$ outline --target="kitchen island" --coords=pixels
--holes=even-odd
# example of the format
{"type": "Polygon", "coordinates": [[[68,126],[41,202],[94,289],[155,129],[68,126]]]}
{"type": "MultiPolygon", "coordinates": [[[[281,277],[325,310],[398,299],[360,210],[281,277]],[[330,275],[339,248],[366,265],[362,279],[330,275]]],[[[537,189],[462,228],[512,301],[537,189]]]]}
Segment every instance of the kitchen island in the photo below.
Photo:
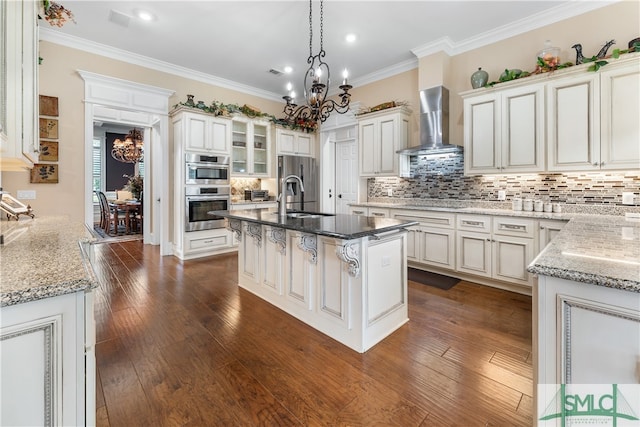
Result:
{"type": "Polygon", "coordinates": [[[348,215],[320,215],[280,216],[275,209],[258,210],[216,211],[215,214],[228,218],[228,224],[239,242],[238,267],[238,281],[240,286],[354,350],[363,353],[408,321],[407,294],[406,228],[416,222],[348,215]]]}
{"type": "Polygon", "coordinates": [[[0,227],[5,242],[0,248],[0,296],[1,302],[0,331],[1,353],[0,384],[0,425],[95,425],[95,326],[93,308],[93,289],[99,284],[90,265],[93,236],[85,225],[62,216],[0,221],[0,227]]]}

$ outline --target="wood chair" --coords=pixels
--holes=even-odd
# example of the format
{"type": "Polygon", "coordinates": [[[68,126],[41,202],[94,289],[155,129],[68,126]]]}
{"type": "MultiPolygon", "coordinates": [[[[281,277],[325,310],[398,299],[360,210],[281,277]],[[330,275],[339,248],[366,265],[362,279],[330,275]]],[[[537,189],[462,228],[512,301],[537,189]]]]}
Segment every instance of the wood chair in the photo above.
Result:
{"type": "Polygon", "coordinates": [[[103,192],[97,191],[98,197],[100,202],[101,212],[101,227],[106,233],[110,235],[114,235],[118,234],[118,226],[124,226],[125,211],[119,211],[109,206],[106,196],[103,192]]]}
{"type": "Polygon", "coordinates": [[[140,204],[136,213],[132,219],[132,224],[137,233],[142,233],[143,231],[143,192],[140,192],[139,200],[140,204]]]}

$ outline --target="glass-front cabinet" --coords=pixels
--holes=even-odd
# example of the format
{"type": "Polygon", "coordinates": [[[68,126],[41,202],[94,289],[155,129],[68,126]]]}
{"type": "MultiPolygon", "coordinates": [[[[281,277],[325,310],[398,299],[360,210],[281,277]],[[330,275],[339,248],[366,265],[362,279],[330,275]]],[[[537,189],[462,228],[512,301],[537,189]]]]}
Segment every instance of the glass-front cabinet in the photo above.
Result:
{"type": "Polygon", "coordinates": [[[232,132],[232,175],[244,175],[251,176],[268,177],[270,173],[270,155],[271,151],[270,136],[270,126],[269,122],[254,121],[242,118],[234,118],[232,132]]]}

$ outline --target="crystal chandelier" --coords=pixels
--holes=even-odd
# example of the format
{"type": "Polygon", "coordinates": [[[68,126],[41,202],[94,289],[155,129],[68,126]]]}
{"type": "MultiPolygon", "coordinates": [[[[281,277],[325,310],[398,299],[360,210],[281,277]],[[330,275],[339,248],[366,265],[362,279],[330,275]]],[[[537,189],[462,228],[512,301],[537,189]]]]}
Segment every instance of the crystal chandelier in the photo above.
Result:
{"type": "Polygon", "coordinates": [[[331,112],[335,111],[340,114],[346,113],[349,109],[350,95],[348,91],[353,87],[347,83],[346,69],[343,75],[344,79],[339,88],[343,91],[338,95],[340,102],[325,98],[329,91],[330,79],[329,67],[323,60],[326,54],[323,48],[323,0],[320,1],[320,49],[317,55],[313,55],[313,47],[312,0],[309,0],[309,56],[307,60],[309,67],[304,78],[304,96],[306,104],[299,106],[295,104],[292,92],[282,98],[287,102],[283,111],[287,116],[283,119],[291,124],[314,122],[324,122],[329,116],[331,112]]]}
{"type": "Polygon", "coordinates": [[[143,160],[144,149],[142,133],[135,128],[126,135],[124,141],[116,139],[113,144],[113,148],[111,153],[113,158],[118,161],[126,163],[137,163],[143,160]]]}

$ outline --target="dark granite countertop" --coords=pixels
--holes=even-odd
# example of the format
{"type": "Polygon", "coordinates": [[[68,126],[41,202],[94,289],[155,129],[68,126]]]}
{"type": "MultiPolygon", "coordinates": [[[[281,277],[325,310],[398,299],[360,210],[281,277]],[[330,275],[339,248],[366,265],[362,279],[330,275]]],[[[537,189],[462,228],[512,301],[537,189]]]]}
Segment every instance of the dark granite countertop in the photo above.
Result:
{"type": "Polygon", "coordinates": [[[277,209],[258,209],[252,210],[216,211],[215,214],[226,218],[252,222],[308,233],[322,235],[347,240],[355,239],[401,229],[418,224],[414,221],[407,221],[388,218],[369,217],[339,214],[314,218],[280,218],[277,209]]]}

